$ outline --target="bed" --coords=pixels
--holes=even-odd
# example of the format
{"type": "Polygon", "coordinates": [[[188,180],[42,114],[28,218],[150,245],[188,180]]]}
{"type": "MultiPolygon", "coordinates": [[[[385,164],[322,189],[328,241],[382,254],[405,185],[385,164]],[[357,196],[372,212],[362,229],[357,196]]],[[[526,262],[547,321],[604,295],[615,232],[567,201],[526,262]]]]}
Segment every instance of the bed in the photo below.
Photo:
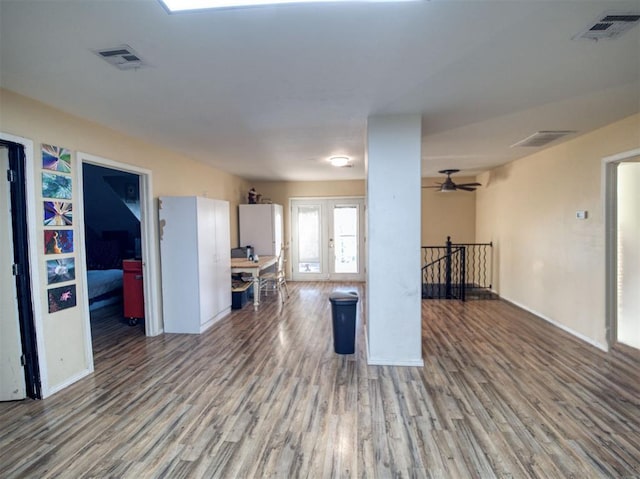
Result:
{"type": "Polygon", "coordinates": [[[89,307],[90,311],[112,304],[117,303],[122,301],[123,293],[123,283],[122,256],[120,243],[116,240],[107,240],[91,238],[87,240],[87,281],[89,300],[89,307]]]}
{"type": "Polygon", "coordinates": [[[90,310],[94,310],[118,302],[122,301],[123,283],[123,269],[108,269],[106,270],[87,270],[87,277],[89,300],[89,306],[90,310]]]}

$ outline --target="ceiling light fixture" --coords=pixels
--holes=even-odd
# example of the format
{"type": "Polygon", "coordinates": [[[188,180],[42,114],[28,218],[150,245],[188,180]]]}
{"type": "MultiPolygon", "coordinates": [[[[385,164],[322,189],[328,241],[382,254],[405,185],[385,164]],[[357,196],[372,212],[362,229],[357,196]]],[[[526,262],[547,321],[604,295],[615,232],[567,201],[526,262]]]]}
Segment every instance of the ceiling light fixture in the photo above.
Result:
{"type": "Polygon", "coordinates": [[[209,9],[243,7],[285,4],[320,3],[324,3],[385,2],[397,2],[416,1],[414,0],[159,0],[162,5],[171,13],[177,12],[196,11],[209,9]]]}
{"type": "Polygon", "coordinates": [[[331,157],[329,160],[331,164],[335,167],[344,167],[348,165],[350,160],[348,157],[341,156],[337,156],[335,157],[331,157]]]}

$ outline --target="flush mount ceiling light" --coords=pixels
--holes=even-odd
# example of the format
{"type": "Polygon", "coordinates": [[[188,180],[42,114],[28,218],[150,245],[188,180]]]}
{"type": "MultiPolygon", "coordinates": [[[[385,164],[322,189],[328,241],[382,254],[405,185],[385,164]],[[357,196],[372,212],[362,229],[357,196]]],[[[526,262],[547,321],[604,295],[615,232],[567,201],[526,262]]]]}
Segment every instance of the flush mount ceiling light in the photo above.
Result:
{"type": "Polygon", "coordinates": [[[194,11],[210,9],[273,5],[282,4],[322,3],[333,3],[378,2],[396,2],[417,1],[415,0],[159,0],[169,12],[177,12],[194,11]]]}
{"type": "Polygon", "coordinates": [[[335,157],[331,157],[329,160],[333,167],[344,167],[351,166],[349,162],[351,160],[347,157],[341,156],[337,156],[335,157]]]}

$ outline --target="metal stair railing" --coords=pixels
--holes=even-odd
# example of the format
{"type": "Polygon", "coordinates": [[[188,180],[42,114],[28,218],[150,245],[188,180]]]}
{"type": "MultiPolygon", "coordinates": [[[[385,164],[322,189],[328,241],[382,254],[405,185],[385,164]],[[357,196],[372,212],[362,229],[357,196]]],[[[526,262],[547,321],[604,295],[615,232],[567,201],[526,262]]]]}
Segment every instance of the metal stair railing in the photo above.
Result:
{"type": "Polygon", "coordinates": [[[422,246],[423,265],[422,270],[422,296],[426,299],[458,299],[464,301],[469,295],[473,297],[496,297],[492,292],[492,243],[452,243],[451,238],[447,237],[446,246],[422,246]]]}
{"type": "Polygon", "coordinates": [[[464,246],[458,246],[454,247],[449,244],[444,250],[440,256],[428,263],[422,268],[423,282],[422,292],[423,298],[436,299],[458,299],[464,301],[466,292],[465,284],[466,268],[466,250],[464,246]]]}

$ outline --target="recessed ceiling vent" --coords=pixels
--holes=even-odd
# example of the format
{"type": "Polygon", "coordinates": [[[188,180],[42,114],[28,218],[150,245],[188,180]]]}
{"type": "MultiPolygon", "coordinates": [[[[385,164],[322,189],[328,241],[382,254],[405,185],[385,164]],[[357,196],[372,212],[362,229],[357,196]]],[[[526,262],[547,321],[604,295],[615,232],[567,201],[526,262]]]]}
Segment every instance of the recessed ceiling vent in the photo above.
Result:
{"type": "Polygon", "coordinates": [[[94,53],[95,53],[109,63],[122,70],[139,69],[147,65],[133,49],[127,45],[121,45],[121,46],[99,50],[95,50],[94,53]]]}
{"type": "Polygon", "coordinates": [[[555,130],[551,131],[539,131],[520,141],[510,146],[512,147],[539,147],[544,146],[558,139],[577,132],[574,130],[555,130]]]}
{"type": "Polygon", "coordinates": [[[573,39],[589,39],[593,40],[610,39],[616,38],[626,31],[638,24],[640,21],[640,12],[605,12],[593,23],[573,37],[573,39]]]}

